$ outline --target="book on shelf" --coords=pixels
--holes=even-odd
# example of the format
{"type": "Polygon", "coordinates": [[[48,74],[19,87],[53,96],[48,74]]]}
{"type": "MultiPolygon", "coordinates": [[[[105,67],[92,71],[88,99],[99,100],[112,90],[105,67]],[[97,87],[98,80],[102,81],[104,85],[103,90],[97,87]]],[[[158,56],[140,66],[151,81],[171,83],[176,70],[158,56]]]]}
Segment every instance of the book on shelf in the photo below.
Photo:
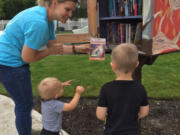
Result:
{"type": "MultiPolygon", "coordinates": [[[[112,23],[108,23],[107,26],[107,33],[106,37],[107,41],[107,44],[113,44],[115,45],[126,42],[129,43],[134,43],[136,30],[137,30],[137,24],[127,24],[123,23],[111,22],[112,23]]],[[[138,40],[139,38],[139,36],[143,36],[142,35],[138,35],[138,40]]]]}
{"type": "Polygon", "coordinates": [[[138,0],[137,7],[137,15],[142,15],[142,0],[138,0]]]}
{"type": "Polygon", "coordinates": [[[109,17],[116,16],[133,16],[142,15],[142,0],[109,0],[108,3],[108,5],[109,17]]]}
{"type": "MultiPolygon", "coordinates": [[[[109,3],[106,5],[108,8],[108,12],[107,16],[102,15],[104,16],[102,17],[107,17],[107,21],[109,16],[111,18],[113,19],[110,21],[106,22],[106,29],[104,37],[105,38],[107,39],[107,47],[109,47],[109,45],[115,45],[127,42],[128,43],[134,43],[136,33],[138,21],[135,20],[132,22],[129,17],[132,16],[142,15],[142,10],[141,12],[142,6],[142,0],[107,0],[105,1],[109,3]],[[120,19],[124,19],[124,17],[127,17],[128,24],[125,19],[125,21],[121,23],[122,22],[117,20],[119,19],[113,20],[114,17],[121,17],[123,18],[119,18],[120,19]]],[[[139,36],[140,35],[136,36],[136,41],[138,36],[138,40],[139,40],[139,36]]],[[[138,32],[138,34],[140,33],[142,32],[138,32]]],[[[102,0],[101,2],[103,2],[102,0]]]]}
{"type": "Polygon", "coordinates": [[[137,16],[137,9],[138,11],[137,7],[138,9],[137,4],[137,0],[133,0],[133,4],[134,16],[137,16]]]}

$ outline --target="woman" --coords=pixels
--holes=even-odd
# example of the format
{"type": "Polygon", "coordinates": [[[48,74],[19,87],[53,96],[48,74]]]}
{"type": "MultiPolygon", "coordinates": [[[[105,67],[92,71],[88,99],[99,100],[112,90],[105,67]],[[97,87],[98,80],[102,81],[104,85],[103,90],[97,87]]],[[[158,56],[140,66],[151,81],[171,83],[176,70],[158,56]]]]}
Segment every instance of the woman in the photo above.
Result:
{"type": "Polygon", "coordinates": [[[75,48],[71,46],[65,46],[60,43],[57,43],[55,37],[53,20],[58,20],[64,23],[72,16],[72,12],[74,11],[76,6],[77,0],[38,0],[39,5],[23,11],[16,15],[8,24],[2,35],[0,37],[0,81],[6,89],[11,97],[15,103],[16,127],[19,135],[31,135],[31,129],[32,123],[31,116],[31,112],[33,105],[33,99],[31,82],[29,66],[29,63],[38,61],[49,55],[56,54],[72,54],[75,52],[86,53],[89,49],[89,45],[80,45],[75,48]],[[45,50],[39,49],[44,46],[47,45],[47,47],[45,50]]]}

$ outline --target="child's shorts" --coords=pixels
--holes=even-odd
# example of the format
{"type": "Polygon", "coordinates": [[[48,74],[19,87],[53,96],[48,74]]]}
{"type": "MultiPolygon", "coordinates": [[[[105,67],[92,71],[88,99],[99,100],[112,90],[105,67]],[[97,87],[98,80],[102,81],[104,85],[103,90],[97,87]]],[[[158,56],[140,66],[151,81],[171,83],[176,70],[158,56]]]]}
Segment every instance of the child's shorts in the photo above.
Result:
{"type": "Polygon", "coordinates": [[[58,132],[55,132],[49,131],[43,128],[40,134],[41,135],[63,135],[63,132],[62,131],[58,132]]]}

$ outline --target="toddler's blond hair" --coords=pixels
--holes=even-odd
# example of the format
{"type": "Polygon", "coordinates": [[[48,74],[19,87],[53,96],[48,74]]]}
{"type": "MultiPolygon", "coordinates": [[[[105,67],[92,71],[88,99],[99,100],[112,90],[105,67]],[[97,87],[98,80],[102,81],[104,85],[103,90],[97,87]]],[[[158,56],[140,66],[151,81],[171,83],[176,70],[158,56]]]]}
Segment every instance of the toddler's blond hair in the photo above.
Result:
{"type": "Polygon", "coordinates": [[[62,84],[57,78],[53,77],[48,77],[44,79],[39,83],[38,87],[38,91],[42,99],[46,100],[53,99],[55,98],[55,94],[59,92],[62,88],[62,84]]]}

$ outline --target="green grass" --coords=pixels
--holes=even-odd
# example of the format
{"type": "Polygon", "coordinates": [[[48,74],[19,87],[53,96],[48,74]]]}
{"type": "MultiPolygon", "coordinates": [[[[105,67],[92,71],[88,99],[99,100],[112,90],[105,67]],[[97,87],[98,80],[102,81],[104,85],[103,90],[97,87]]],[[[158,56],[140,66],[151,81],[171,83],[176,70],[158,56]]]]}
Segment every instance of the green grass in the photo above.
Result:
{"type": "MultiPolygon", "coordinates": [[[[34,96],[38,96],[37,86],[41,79],[49,76],[58,77],[62,81],[72,80],[72,86],[65,87],[64,97],[72,97],[74,93],[76,85],[83,85],[87,91],[82,95],[85,97],[98,97],[100,89],[103,84],[114,79],[115,77],[114,73],[111,71],[110,64],[110,55],[106,55],[106,61],[90,61],[88,55],[65,55],[63,56],[50,56],[38,62],[31,64],[32,82],[34,96]]],[[[180,89],[179,91],[180,85],[180,54],[178,53],[172,53],[165,55],[159,56],[153,65],[147,65],[143,66],[142,73],[142,81],[148,93],[148,97],[154,98],[167,99],[180,99],[180,89]]],[[[0,86],[0,93],[7,94],[1,84],[0,86]]]]}
{"type": "MultiPolygon", "coordinates": [[[[79,55],[75,56],[69,55],[65,55],[67,56],[52,56],[48,57],[45,59],[31,65],[32,77],[32,81],[34,90],[36,90],[36,87],[40,80],[44,78],[45,77],[52,76],[57,77],[62,81],[72,80],[72,86],[68,87],[65,88],[64,96],[73,96],[75,88],[78,85],[82,85],[86,88],[86,92],[82,95],[87,97],[90,96],[96,96],[100,93],[98,92],[102,84],[113,79],[113,73],[110,72],[110,68],[109,61],[110,61],[109,57],[107,57],[107,61],[90,61],[88,55],[79,55]]],[[[36,93],[35,91],[35,95],[37,95],[36,93]]]]}
{"type": "Polygon", "coordinates": [[[142,74],[142,82],[147,90],[148,92],[148,96],[153,98],[176,99],[180,99],[180,61],[179,63],[180,57],[180,53],[171,53],[169,54],[163,55],[158,57],[158,58],[153,65],[146,65],[143,67],[142,74]]]}
{"type": "Polygon", "coordinates": [[[73,33],[72,30],[70,31],[56,31],[56,34],[72,34],[73,33]]]}

